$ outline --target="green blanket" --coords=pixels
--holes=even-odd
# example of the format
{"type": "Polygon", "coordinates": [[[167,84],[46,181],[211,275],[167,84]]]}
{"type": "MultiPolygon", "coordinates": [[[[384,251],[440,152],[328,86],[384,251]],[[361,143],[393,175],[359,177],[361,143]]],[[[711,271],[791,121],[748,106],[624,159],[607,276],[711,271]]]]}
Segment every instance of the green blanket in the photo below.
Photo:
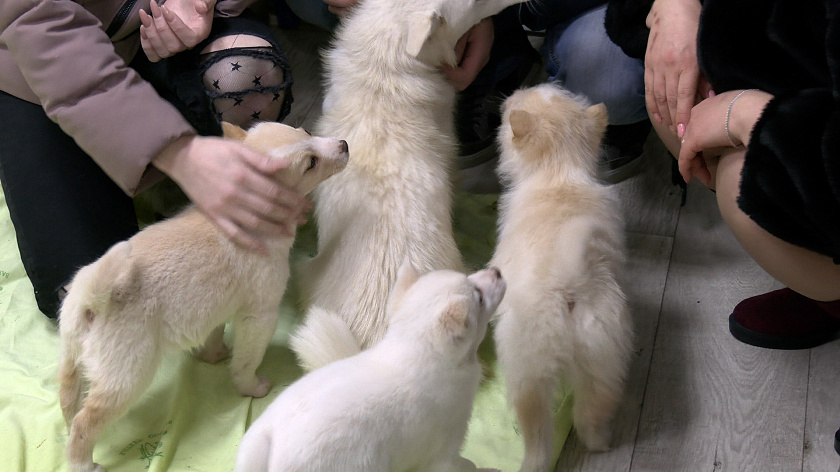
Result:
{"type": "MultiPolygon", "coordinates": [[[[267,398],[254,399],[239,397],[232,386],[225,361],[215,366],[202,363],[184,353],[167,357],[154,380],[140,400],[120,419],[108,427],[96,445],[93,459],[112,472],[131,471],[232,471],[239,442],[248,426],[285,387],[301,375],[293,355],[286,347],[287,337],[299,319],[289,303],[283,303],[280,323],[259,371],[275,383],[267,398]]],[[[0,470],[41,472],[66,470],[65,447],[67,435],[58,400],[56,378],[59,342],[56,324],[38,311],[30,282],[23,269],[5,199],[0,192],[0,460],[0,470]]],[[[496,467],[506,472],[518,470],[523,451],[513,415],[506,403],[502,377],[494,362],[491,333],[480,350],[487,374],[477,397],[463,454],[481,467],[496,467]]],[[[462,194],[456,200],[456,236],[465,258],[473,268],[481,267],[491,255],[495,233],[495,197],[462,194]]],[[[570,429],[569,397],[559,396],[558,446],[563,443],[570,429]]],[[[299,233],[296,254],[304,257],[314,249],[314,229],[307,225],[299,233]]]]}

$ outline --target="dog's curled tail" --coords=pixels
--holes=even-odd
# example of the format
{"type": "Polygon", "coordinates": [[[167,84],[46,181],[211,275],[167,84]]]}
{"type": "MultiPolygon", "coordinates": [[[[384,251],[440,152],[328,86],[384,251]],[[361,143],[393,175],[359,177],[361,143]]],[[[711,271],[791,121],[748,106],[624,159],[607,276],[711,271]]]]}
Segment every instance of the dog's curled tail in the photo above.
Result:
{"type": "Polygon", "coordinates": [[[319,307],[313,307],[308,312],[304,322],[290,338],[290,347],[295,353],[302,368],[308,372],[333,362],[358,354],[361,350],[359,342],[352,332],[348,323],[335,313],[319,307]]]}

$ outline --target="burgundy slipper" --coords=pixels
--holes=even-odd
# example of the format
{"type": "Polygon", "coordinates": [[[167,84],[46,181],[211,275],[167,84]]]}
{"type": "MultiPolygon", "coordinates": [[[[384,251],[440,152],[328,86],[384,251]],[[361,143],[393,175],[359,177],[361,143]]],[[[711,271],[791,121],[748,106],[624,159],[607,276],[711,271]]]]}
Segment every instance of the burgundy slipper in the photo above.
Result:
{"type": "Polygon", "coordinates": [[[788,350],[813,348],[832,340],[840,330],[840,301],[830,302],[817,302],[787,288],[745,299],[737,304],[729,318],[730,333],[741,342],[763,348],[788,350]]]}

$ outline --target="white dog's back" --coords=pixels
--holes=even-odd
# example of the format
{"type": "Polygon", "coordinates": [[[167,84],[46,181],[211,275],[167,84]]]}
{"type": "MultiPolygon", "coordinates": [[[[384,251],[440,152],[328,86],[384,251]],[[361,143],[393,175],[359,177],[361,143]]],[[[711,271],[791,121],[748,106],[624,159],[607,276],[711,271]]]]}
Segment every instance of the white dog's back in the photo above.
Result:
{"type": "Polygon", "coordinates": [[[587,447],[596,451],[609,448],[610,432],[609,423],[619,403],[631,355],[632,333],[629,312],[620,280],[625,260],[624,224],[619,209],[608,188],[597,181],[594,174],[600,141],[607,120],[604,105],[592,106],[549,84],[517,92],[506,101],[504,118],[498,139],[503,150],[499,169],[510,185],[500,202],[499,243],[492,260],[510,280],[509,291],[500,308],[495,333],[499,361],[505,373],[510,401],[516,411],[527,449],[521,470],[549,471],[556,457],[553,445],[553,393],[562,382],[573,390],[573,422],[578,435],[587,447]]]}
{"type": "Polygon", "coordinates": [[[320,187],[315,196],[318,231],[318,255],[301,269],[303,303],[328,310],[346,320],[363,349],[380,340],[386,329],[385,303],[400,264],[408,257],[419,270],[461,269],[462,261],[452,232],[452,172],[457,149],[453,123],[455,92],[437,66],[454,61],[454,43],[476,22],[518,1],[504,0],[435,0],[427,2],[396,2],[384,0],[365,0],[340,24],[333,47],[325,53],[327,84],[323,114],[316,126],[317,133],[338,133],[347,139],[354,157],[344,174],[320,187]]]}

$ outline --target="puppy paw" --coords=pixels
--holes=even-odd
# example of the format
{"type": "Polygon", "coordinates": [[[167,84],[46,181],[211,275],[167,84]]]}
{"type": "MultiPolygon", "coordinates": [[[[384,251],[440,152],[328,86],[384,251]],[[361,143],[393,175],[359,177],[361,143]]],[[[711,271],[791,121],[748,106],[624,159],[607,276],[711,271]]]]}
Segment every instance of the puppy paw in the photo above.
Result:
{"type": "Polygon", "coordinates": [[[267,395],[270,390],[272,385],[269,379],[264,376],[255,376],[249,384],[238,388],[240,395],[244,396],[248,396],[256,398],[261,398],[267,395]]]}
{"type": "Polygon", "coordinates": [[[206,346],[196,352],[196,357],[202,361],[211,364],[217,363],[231,356],[231,349],[227,347],[224,343],[220,344],[212,347],[206,346]]]}
{"type": "Polygon", "coordinates": [[[102,466],[98,464],[91,462],[86,463],[81,463],[70,464],[69,469],[72,472],[106,472],[106,469],[102,466]]]}
{"type": "Polygon", "coordinates": [[[584,427],[580,428],[577,428],[577,434],[585,446],[588,451],[595,452],[604,452],[610,450],[611,434],[609,427],[584,427]]]}

